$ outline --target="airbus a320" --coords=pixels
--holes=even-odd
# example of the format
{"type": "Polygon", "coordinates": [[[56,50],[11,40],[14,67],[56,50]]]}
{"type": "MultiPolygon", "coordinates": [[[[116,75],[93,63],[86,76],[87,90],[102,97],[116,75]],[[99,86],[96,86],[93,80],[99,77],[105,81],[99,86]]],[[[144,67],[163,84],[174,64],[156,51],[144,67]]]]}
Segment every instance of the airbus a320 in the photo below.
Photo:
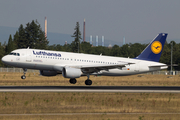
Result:
{"type": "Polygon", "coordinates": [[[76,78],[78,78],[82,76],[87,76],[87,80],[85,80],[85,84],[87,85],[91,85],[93,81],[89,79],[90,75],[116,76],[120,76],[138,74],[153,71],[155,71],[167,68],[167,64],[159,63],[160,57],[166,40],[167,34],[165,33],[159,33],[152,41],[144,50],[140,55],[135,58],[112,57],[111,56],[97,55],[77,53],[66,52],[35,49],[28,49],[30,48],[13,50],[10,54],[7,55],[2,58],[2,62],[8,65],[16,67],[23,68],[24,72],[25,73],[21,76],[22,80],[26,78],[25,74],[26,74],[27,69],[34,69],[39,70],[41,75],[44,76],[55,76],[59,74],[61,74],[66,78],[70,78],[69,82],[74,85],[77,81],[76,78]],[[162,49],[159,49],[153,46],[159,46],[157,47],[162,49]]]}

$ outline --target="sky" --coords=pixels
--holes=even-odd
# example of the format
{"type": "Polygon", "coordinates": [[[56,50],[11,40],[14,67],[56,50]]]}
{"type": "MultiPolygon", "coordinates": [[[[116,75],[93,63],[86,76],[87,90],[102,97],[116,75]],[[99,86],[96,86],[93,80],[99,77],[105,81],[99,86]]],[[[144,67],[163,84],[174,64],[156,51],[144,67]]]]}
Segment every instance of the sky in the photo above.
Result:
{"type": "Polygon", "coordinates": [[[114,42],[118,43],[123,41],[124,35],[127,43],[141,42],[149,40],[151,41],[157,34],[163,32],[168,33],[168,40],[180,40],[180,0],[0,0],[0,26],[14,27],[18,28],[21,24],[25,25],[33,20],[37,20],[41,25],[44,31],[44,20],[45,16],[47,17],[48,31],[49,32],[68,34],[72,35],[77,21],[80,25],[81,34],[83,31],[83,24],[84,18],[86,21],[86,37],[91,35],[94,37],[97,35],[100,39],[102,35],[107,39],[109,43],[114,42]]]}

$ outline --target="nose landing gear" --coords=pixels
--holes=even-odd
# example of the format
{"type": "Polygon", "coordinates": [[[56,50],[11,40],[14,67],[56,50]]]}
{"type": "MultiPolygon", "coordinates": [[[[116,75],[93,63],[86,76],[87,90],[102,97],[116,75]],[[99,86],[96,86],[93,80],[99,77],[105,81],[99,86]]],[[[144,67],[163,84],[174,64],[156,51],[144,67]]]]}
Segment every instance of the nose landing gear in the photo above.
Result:
{"type": "Polygon", "coordinates": [[[26,79],[25,73],[26,75],[27,70],[28,69],[24,68],[23,69],[24,73],[23,71],[24,75],[21,76],[21,79],[26,79]]]}
{"type": "Polygon", "coordinates": [[[22,74],[21,79],[25,79],[26,77],[27,76],[23,75],[22,74]]]}

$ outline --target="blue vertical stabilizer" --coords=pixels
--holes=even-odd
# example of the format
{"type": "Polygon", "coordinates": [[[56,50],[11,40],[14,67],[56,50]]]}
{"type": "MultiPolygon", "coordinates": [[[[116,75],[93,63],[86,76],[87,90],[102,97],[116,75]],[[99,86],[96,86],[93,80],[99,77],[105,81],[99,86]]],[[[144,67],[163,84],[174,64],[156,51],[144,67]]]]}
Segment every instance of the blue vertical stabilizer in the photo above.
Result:
{"type": "Polygon", "coordinates": [[[145,60],[159,62],[161,54],[163,50],[164,45],[168,34],[166,33],[161,33],[157,35],[154,39],[144,50],[140,55],[135,58],[136,59],[145,60]]]}

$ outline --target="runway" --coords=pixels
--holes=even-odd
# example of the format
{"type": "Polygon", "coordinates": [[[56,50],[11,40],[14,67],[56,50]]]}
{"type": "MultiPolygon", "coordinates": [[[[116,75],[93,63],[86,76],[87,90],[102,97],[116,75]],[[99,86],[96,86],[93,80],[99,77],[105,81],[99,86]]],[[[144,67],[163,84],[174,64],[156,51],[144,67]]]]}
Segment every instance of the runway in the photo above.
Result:
{"type": "Polygon", "coordinates": [[[107,113],[37,113],[23,114],[0,114],[0,116],[55,116],[70,115],[120,115],[118,114],[123,115],[139,115],[137,114],[142,115],[142,114],[145,115],[179,115],[180,113],[144,113],[146,112],[141,113],[137,112],[138,113],[130,113],[132,112],[128,113],[111,113],[113,112],[109,113],[105,112],[107,113]]]}
{"type": "Polygon", "coordinates": [[[178,86],[144,86],[0,86],[0,92],[119,92],[136,93],[180,93],[180,87],[178,86]]]}

